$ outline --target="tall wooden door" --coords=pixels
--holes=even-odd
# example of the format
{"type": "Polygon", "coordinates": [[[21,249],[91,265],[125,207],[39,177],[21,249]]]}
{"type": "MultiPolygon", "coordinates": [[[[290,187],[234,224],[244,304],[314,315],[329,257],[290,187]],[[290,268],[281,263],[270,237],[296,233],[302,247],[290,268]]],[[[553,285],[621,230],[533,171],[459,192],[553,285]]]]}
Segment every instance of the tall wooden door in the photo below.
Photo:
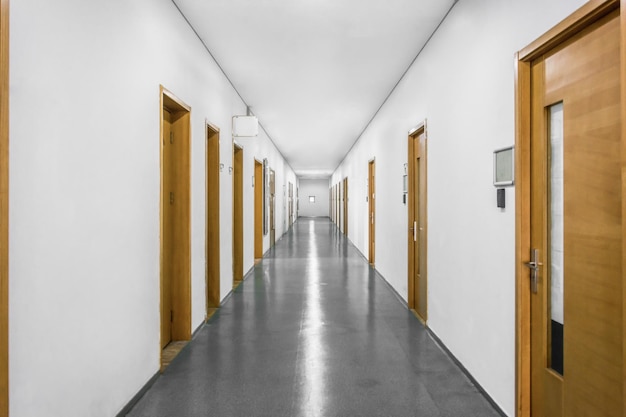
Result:
{"type": "Polygon", "coordinates": [[[219,129],[207,124],[206,187],[206,299],[207,317],[211,314],[211,310],[219,307],[220,301],[220,154],[220,144],[219,129]]]}
{"type": "Polygon", "coordinates": [[[190,279],[191,269],[190,246],[191,242],[190,219],[190,108],[161,86],[161,99],[162,103],[161,122],[161,268],[161,348],[165,347],[171,340],[189,340],[191,336],[191,286],[190,279]]]}
{"type": "Polygon", "coordinates": [[[9,158],[9,20],[9,0],[1,0],[0,5],[0,415],[9,415],[9,301],[8,297],[9,279],[8,257],[9,247],[8,225],[9,221],[9,170],[8,166],[9,158]]]}
{"type": "Polygon", "coordinates": [[[269,186],[270,198],[270,210],[269,214],[270,230],[270,245],[272,248],[275,244],[276,239],[275,236],[275,199],[276,201],[275,192],[275,171],[270,168],[270,182],[269,186]]]}
{"type": "Polygon", "coordinates": [[[409,274],[408,286],[409,294],[409,306],[425,324],[427,320],[427,177],[426,129],[424,123],[409,135],[408,147],[409,160],[408,167],[409,188],[408,193],[408,222],[409,226],[408,241],[409,255],[408,253],[409,264],[408,268],[409,274]]]}
{"type": "Polygon", "coordinates": [[[343,210],[344,214],[343,221],[343,231],[346,236],[348,236],[348,178],[346,177],[343,181],[343,210]]]}
{"type": "Polygon", "coordinates": [[[522,257],[526,258],[525,276],[530,300],[530,412],[533,417],[587,416],[624,417],[623,330],[623,234],[622,216],[624,188],[622,172],[622,136],[620,94],[620,11],[606,12],[572,35],[563,37],[558,44],[536,54],[526,65],[530,82],[529,135],[520,146],[521,150],[529,149],[529,180],[522,179],[521,187],[529,187],[529,210],[530,228],[529,245],[522,257]]]}
{"type": "Polygon", "coordinates": [[[368,225],[369,233],[369,263],[373,265],[375,264],[375,219],[376,221],[375,212],[375,200],[376,196],[375,179],[375,160],[371,160],[368,165],[368,182],[369,188],[368,195],[369,217],[368,225]]]}
{"type": "Polygon", "coordinates": [[[289,185],[288,204],[288,210],[289,226],[290,228],[293,223],[293,185],[290,181],[289,185]]]}
{"type": "Polygon", "coordinates": [[[262,162],[255,160],[254,163],[254,255],[255,259],[261,259],[263,256],[263,185],[264,181],[263,170],[263,166],[262,162]]]}
{"type": "Polygon", "coordinates": [[[233,238],[233,286],[236,287],[243,279],[243,214],[243,149],[234,143],[233,150],[233,238]]]}

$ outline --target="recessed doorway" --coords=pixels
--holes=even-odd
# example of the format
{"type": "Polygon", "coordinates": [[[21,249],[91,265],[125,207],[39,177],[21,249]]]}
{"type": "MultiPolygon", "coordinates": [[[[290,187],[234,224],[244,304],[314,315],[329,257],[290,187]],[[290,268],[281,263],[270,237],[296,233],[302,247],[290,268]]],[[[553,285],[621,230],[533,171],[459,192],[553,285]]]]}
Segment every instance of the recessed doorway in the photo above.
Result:
{"type": "Polygon", "coordinates": [[[233,237],[233,288],[235,288],[243,281],[243,189],[243,148],[234,143],[233,148],[233,237]]]}
{"type": "Polygon", "coordinates": [[[220,132],[218,128],[207,123],[206,128],[207,141],[206,144],[206,320],[212,315],[220,305],[220,170],[220,132]]]}
{"type": "Polygon", "coordinates": [[[259,261],[263,256],[263,186],[264,182],[263,171],[263,163],[256,160],[254,162],[254,252],[255,262],[259,261]]]}
{"type": "Polygon", "coordinates": [[[160,346],[162,350],[161,363],[163,370],[166,348],[172,343],[191,340],[191,292],[190,277],[191,269],[190,246],[191,242],[190,219],[190,108],[161,85],[160,89],[161,109],[161,133],[160,138],[161,160],[161,238],[160,242],[161,324],[160,346]]]}
{"type": "Polygon", "coordinates": [[[375,219],[376,221],[375,212],[375,200],[376,196],[375,189],[375,160],[371,160],[368,165],[368,184],[369,188],[368,193],[369,221],[368,220],[369,238],[369,263],[373,266],[375,263],[375,219]]]}
{"type": "Polygon", "coordinates": [[[423,323],[427,323],[427,182],[427,145],[426,126],[425,122],[409,133],[408,142],[408,223],[409,227],[408,234],[408,305],[423,323]]]}

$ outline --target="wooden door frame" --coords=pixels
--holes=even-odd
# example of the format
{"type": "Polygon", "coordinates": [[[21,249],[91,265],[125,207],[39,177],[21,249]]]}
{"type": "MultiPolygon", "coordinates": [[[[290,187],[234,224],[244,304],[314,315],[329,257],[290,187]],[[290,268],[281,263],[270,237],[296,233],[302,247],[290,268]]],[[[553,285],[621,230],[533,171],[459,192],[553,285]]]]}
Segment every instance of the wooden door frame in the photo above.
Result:
{"type": "Polygon", "coordinates": [[[233,196],[232,217],[233,221],[232,226],[233,240],[233,287],[235,288],[243,279],[243,239],[244,235],[243,224],[243,159],[243,154],[244,148],[233,140],[232,152],[233,168],[233,196]],[[241,152],[240,169],[237,169],[237,162],[236,160],[238,152],[241,152]]]}
{"type": "Polygon", "coordinates": [[[368,163],[368,214],[369,212],[368,221],[368,231],[369,229],[368,238],[369,242],[368,261],[372,266],[375,264],[375,227],[376,223],[375,210],[375,201],[376,203],[375,194],[376,190],[375,183],[375,165],[376,161],[374,157],[368,163]]]}
{"type": "MultiPolygon", "coordinates": [[[[523,264],[529,260],[531,231],[530,223],[531,201],[531,151],[530,147],[531,131],[531,62],[615,10],[626,6],[626,0],[591,0],[525,48],[515,54],[515,170],[516,185],[515,189],[516,201],[515,271],[516,335],[515,347],[516,387],[516,417],[531,417],[531,330],[530,326],[531,298],[528,269],[523,264]]],[[[622,130],[621,134],[622,146],[622,194],[625,195],[626,173],[626,116],[626,51],[626,16],[622,13],[620,17],[621,55],[621,108],[622,130]]],[[[622,288],[626,299],[626,271],[622,270],[622,288]]],[[[624,359],[626,359],[626,320],[623,320],[625,328],[623,334],[624,359]]],[[[622,197],[622,218],[626,220],[626,200],[622,197]]],[[[623,254],[622,265],[626,265],[626,245],[622,245],[623,254]]],[[[623,235],[626,235],[626,222],[622,222],[623,235]]],[[[622,372],[626,380],[626,366],[622,372]]]]}
{"type": "Polygon", "coordinates": [[[269,219],[270,247],[274,247],[276,242],[275,236],[276,226],[276,207],[275,203],[276,199],[276,194],[275,190],[276,184],[276,177],[275,170],[269,168],[270,176],[269,186],[270,200],[270,204],[269,213],[270,217],[269,219]]]}
{"type": "MultiPolygon", "coordinates": [[[[172,333],[177,332],[176,340],[191,340],[191,220],[191,148],[191,108],[167,89],[160,85],[160,133],[159,138],[160,160],[160,235],[160,290],[163,295],[163,274],[164,270],[163,265],[164,242],[163,235],[163,227],[164,221],[162,207],[162,202],[165,197],[164,183],[163,142],[164,108],[169,108],[187,113],[187,137],[188,155],[186,155],[188,165],[187,174],[185,179],[188,189],[187,199],[188,203],[186,220],[184,226],[188,239],[185,263],[186,269],[183,275],[179,277],[177,281],[179,297],[173,297],[172,304],[172,310],[177,304],[175,319],[172,323],[172,333]]],[[[161,303],[160,308],[161,320],[163,320],[163,307],[161,303]]]]}
{"type": "Polygon", "coordinates": [[[348,189],[349,191],[348,184],[348,177],[343,178],[343,202],[344,210],[343,227],[344,233],[347,238],[348,235],[348,222],[349,218],[348,213],[348,189]]]}
{"type": "Polygon", "coordinates": [[[9,102],[9,0],[0,0],[0,142],[0,415],[9,415],[9,409],[9,278],[8,274],[9,254],[8,248],[9,194],[9,102]]]}
{"type": "MultiPolygon", "coordinates": [[[[408,266],[408,305],[410,309],[414,310],[416,317],[425,325],[427,321],[427,317],[422,317],[416,312],[415,287],[415,253],[413,243],[413,234],[411,227],[415,219],[415,198],[413,194],[416,190],[415,177],[415,173],[416,165],[414,160],[415,150],[415,140],[423,133],[425,140],[424,171],[424,180],[425,188],[423,192],[427,199],[427,175],[428,171],[427,166],[427,145],[428,141],[427,122],[426,119],[408,132],[407,162],[408,170],[407,174],[408,178],[407,211],[408,211],[407,228],[408,266]]],[[[428,228],[427,223],[428,212],[427,208],[428,206],[426,200],[424,210],[424,250],[424,274],[427,279],[428,228]]],[[[426,292],[427,290],[428,281],[426,281],[426,292]]]]}
{"type": "Polygon", "coordinates": [[[254,162],[254,238],[254,258],[259,259],[263,257],[263,208],[264,204],[263,193],[263,185],[264,181],[263,170],[263,162],[258,160],[255,157],[254,162]]]}
{"type": "Polygon", "coordinates": [[[220,163],[220,129],[216,126],[206,121],[206,202],[206,240],[205,244],[206,250],[205,270],[206,280],[206,318],[207,320],[220,305],[220,265],[221,261],[220,248],[220,174],[221,170],[220,163]]]}

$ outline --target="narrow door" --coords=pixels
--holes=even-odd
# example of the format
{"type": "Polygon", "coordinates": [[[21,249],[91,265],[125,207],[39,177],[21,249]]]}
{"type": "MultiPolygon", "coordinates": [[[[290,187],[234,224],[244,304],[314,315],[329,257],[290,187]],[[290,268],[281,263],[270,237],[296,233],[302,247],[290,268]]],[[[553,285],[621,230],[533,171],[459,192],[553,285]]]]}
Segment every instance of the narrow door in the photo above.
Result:
{"type": "Polygon", "coordinates": [[[217,128],[207,125],[206,186],[206,254],[206,298],[207,318],[219,307],[220,299],[220,214],[219,210],[220,206],[220,164],[219,151],[220,147],[219,132],[217,128]]]}
{"type": "Polygon", "coordinates": [[[344,224],[343,229],[345,235],[348,236],[348,178],[346,177],[343,181],[343,194],[344,216],[343,220],[344,224]]]}
{"type": "Polygon", "coordinates": [[[408,152],[409,156],[409,172],[408,215],[409,231],[408,237],[409,257],[409,280],[408,284],[409,294],[409,306],[424,323],[427,321],[427,202],[426,175],[427,171],[426,136],[425,124],[421,126],[409,136],[408,152]]]}
{"type": "Polygon", "coordinates": [[[276,200],[275,193],[275,171],[270,168],[270,245],[272,248],[275,244],[275,198],[276,200]]]}
{"type": "Polygon", "coordinates": [[[173,95],[161,87],[162,110],[161,115],[161,227],[161,349],[168,345],[170,341],[180,341],[189,340],[191,335],[191,297],[190,274],[190,121],[190,109],[173,95]]]}
{"type": "Polygon", "coordinates": [[[257,261],[263,257],[263,179],[263,163],[255,160],[254,163],[254,256],[257,261]]]}
{"type": "Polygon", "coordinates": [[[368,181],[369,189],[368,194],[369,216],[369,263],[374,266],[375,262],[375,195],[376,197],[375,188],[375,160],[371,160],[368,165],[368,181]]]}
{"type": "Polygon", "coordinates": [[[9,145],[9,0],[1,0],[0,5],[0,415],[9,415],[9,344],[8,340],[9,334],[9,302],[8,295],[9,281],[8,262],[9,244],[8,233],[9,211],[8,205],[9,185],[8,175],[9,145]]]}
{"type": "Polygon", "coordinates": [[[293,223],[293,184],[289,182],[289,197],[288,202],[289,208],[288,206],[289,216],[289,226],[290,228],[293,223]]]}
{"type": "Polygon", "coordinates": [[[233,240],[233,286],[236,287],[243,279],[243,149],[235,144],[233,150],[233,240]]]}
{"type": "Polygon", "coordinates": [[[338,190],[338,211],[339,209],[338,226],[339,229],[343,234],[344,230],[344,221],[343,223],[344,216],[343,191],[343,181],[341,181],[337,184],[338,190]]]}
{"type": "Polygon", "coordinates": [[[526,256],[526,275],[530,280],[530,297],[531,413],[533,417],[587,416],[624,417],[622,256],[623,252],[622,205],[623,192],[620,87],[620,22],[618,10],[603,17],[575,35],[537,56],[530,64],[531,96],[530,139],[530,182],[521,184],[530,187],[530,247],[526,256]]]}

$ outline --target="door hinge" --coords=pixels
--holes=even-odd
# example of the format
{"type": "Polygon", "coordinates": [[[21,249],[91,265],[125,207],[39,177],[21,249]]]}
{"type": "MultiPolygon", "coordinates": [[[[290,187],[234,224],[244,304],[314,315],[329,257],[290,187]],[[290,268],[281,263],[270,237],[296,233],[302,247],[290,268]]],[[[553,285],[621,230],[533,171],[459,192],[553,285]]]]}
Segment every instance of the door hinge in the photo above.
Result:
{"type": "Polygon", "coordinates": [[[174,133],[172,132],[170,132],[170,144],[173,144],[174,142],[174,133]]]}
{"type": "Polygon", "coordinates": [[[174,192],[170,192],[169,201],[170,199],[170,205],[174,204],[174,192]]]}
{"type": "Polygon", "coordinates": [[[170,321],[173,322],[173,310],[170,310],[170,321]]]}

